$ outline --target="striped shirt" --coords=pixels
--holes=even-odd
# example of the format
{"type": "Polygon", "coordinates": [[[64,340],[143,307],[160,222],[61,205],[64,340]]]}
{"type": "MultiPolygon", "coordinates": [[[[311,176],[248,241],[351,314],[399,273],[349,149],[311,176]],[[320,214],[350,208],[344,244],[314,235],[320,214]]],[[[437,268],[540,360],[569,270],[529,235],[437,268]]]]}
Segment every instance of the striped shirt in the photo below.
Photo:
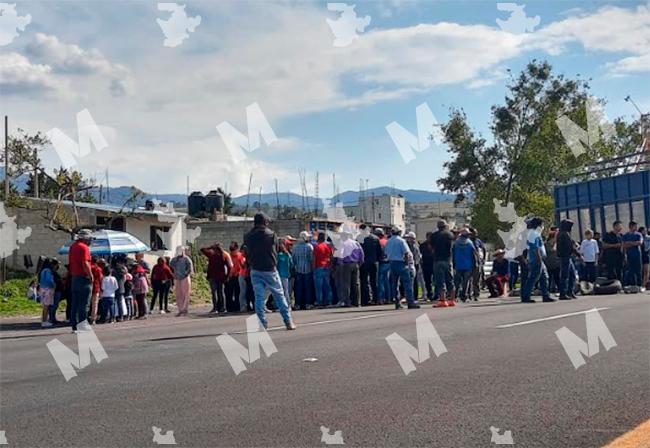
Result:
{"type": "Polygon", "coordinates": [[[308,274],[312,272],[313,260],[313,247],[309,244],[305,242],[301,242],[294,246],[292,252],[292,256],[296,272],[302,274],[308,274]]]}

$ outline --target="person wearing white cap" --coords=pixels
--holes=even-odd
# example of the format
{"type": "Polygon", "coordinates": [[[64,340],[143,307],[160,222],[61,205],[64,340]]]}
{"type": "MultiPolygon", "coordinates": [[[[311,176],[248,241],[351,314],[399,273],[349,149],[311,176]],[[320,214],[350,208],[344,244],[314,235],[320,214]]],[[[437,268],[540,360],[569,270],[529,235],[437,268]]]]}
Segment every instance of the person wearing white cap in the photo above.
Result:
{"type": "Polygon", "coordinates": [[[306,310],[312,307],[314,286],[313,285],[313,267],[314,263],[313,256],[313,247],[310,243],[311,235],[308,231],[301,231],[299,237],[299,243],[295,244],[292,250],[292,258],[296,274],[294,286],[295,302],[296,309],[306,310]]]}

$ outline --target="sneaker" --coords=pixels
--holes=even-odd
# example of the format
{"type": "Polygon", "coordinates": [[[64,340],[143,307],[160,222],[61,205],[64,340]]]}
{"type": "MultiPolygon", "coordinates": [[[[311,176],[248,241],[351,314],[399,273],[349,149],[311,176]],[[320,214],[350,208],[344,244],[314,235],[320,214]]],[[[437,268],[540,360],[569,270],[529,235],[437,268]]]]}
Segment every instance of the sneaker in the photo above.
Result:
{"type": "Polygon", "coordinates": [[[92,329],[87,320],[84,320],[84,321],[77,324],[77,331],[85,332],[90,331],[92,331],[92,329]]]}
{"type": "Polygon", "coordinates": [[[291,320],[289,320],[289,321],[285,323],[286,329],[289,330],[295,330],[297,327],[293,321],[291,320]]]}
{"type": "Polygon", "coordinates": [[[446,300],[447,307],[451,307],[456,306],[456,302],[453,300],[448,300],[447,302],[446,300]]]}
{"type": "Polygon", "coordinates": [[[403,308],[400,304],[399,302],[395,304],[395,309],[398,310],[402,309],[403,308]]]}
{"type": "Polygon", "coordinates": [[[432,307],[436,308],[443,307],[447,307],[451,305],[448,305],[448,301],[440,300],[438,300],[436,304],[435,302],[432,306],[432,307]]]}
{"type": "Polygon", "coordinates": [[[166,311],[162,310],[160,310],[160,314],[163,315],[161,314],[166,314],[166,311]]]}
{"type": "Polygon", "coordinates": [[[416,304],[408,304],[408,309],[419,309],[421,308],[419,304],[415,303],[416,304]]]}
{"type": "Polygon", "coordinates": [[[535,303],[537,302],[533,299],[530,299],[526,300],[521,300],[521,303],[535,303]]]}
{"type": "Polygon", "coordinates": [[[543,298],[543,302],[556,302],[556,300],[552,298],[548,297],[549,298],[543,298]]]}
{"type": "Polygon", "coordinates": [[[49,328],[53,326],[54,325],[50,322],[46,321],[42,322],[41,323],[41,327],[44,328],[49,328]]]}
{"type": "Polygon", "coordinates": [[[571,300],[571,298],[567,296],[560,296],[559,299],[560,300],[564,301],[567,300],[571,300]]]}

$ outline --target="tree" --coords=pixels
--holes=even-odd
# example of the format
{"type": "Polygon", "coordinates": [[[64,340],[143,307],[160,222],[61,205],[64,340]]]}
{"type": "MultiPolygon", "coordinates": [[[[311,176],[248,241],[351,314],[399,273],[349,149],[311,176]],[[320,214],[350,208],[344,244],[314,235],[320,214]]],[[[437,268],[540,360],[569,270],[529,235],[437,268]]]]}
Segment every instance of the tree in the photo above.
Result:
{"type": "Polygon", "coordinates": [[[513,202],[519,215],[532,214],[541,216],[549,222],[553,220],[553,186],[573,179],[589,165],[629,150],[639,139],[621,118],[616,123],[616,136],[592,144],[585,153],[576,158],[566,144],[556,121],[559,116],[565,115],[583,128],[587,128],[586,104],[589,97],[589,85],[587,80],[566,78],[563,74],[554,74],[549,62],[532,60],[519,75],[510,77],[504,103],[492,106],[491,143],[474,133],[463,110],[451,110],[449,119],[442,127],[452,160],[445,163],[446,175],[437,182],[444,191],[455,193],[458,201],[472,195],[472,222],[489,241],[499,243],[495,230],[500,227],[493,212],[495,197],[504,203],[513,202]]]}

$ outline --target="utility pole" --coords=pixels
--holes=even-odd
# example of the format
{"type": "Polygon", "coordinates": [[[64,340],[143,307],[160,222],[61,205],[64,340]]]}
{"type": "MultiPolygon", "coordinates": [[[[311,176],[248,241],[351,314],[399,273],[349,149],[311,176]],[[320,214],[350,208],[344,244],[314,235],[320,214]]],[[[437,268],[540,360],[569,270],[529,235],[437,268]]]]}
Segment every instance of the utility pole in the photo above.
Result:
{"type": "Polygon", "coordinates": [[[246,198],[246,205],[245,209],[244,216],[247,216],[249,205],[251,189],[252,180],[253,176],[253,173],[252,170],[249,179],[248,188],[246,198]]]}
{"type": "Polygon", "coordinates": [[[189,198],[190,192],[190,177],[191,176],[187,175],[186,180],[186,194],[189,198]]]}
{"type": "Polygon", "coordinates": [[[4,188],[5,194],[4,198],[7,202],[9,198],[10,187],[9,158],[8,135],[8,117],[6,114],[5,117],[4,123],[5,129],[5,171],[4,188]]]}
{"type": "MultiPolygon", "coordinates": [[[[4,184],[5,188],[5,197],[4,195],[5,203],[9,198],[9,160],[8,137],[8,116],[5,115],[5,180],[4,184]]],[[[6,280],[7,276],[6,265],[6,258],[3,257],[0,261],[1,262],[0,277],[0,284],[4,284],[6,280]]]]}
{"type": "Polygon", "coordinates": [[[107,167],[106,169],[106,174],[105,172],[106,178],[106,202],[110,204],[110,193],[109,176],[109,172],[107,167]]]}
{"type": "Polygon", "coordinates": [[[336,193],[336,176],[334,172],[332,175],[332,184],[333,188],[332,199],[332,205],[335,206],[336,200],[335,201],[336,193]]]}
{"type": "Polygon", "coordinates": [[[258,211],[261,211],[262,209],[262,187],[261,185],[259,189],[258,200],[258,211]]]}
{"type": "MultiPolygon", "coordinates": [[[[39,199],[39,182],[38,165],[36,162],[34,166],[33,181],[34,197],[39,199]]],[[[37,150],[35,149],[34,148],[33,155],[35,161],[36,161],[38,156],[37,150]]]]}
{"type": "Polygon", "coordinates": [[[318,215],[319,207],[319,173],[320,172],[316,171],[315,176],[315,197],[314,216],[318,215]]]}
{"type": "Polygon", "coordinates": [[[364,221],[364,215],[365,217],[364,208],[366,203],[365,199],[364,184],[364,180],[360,178],[359,191],[358,203],[359,207],[359,217],[361,221],[364,221]]]}
{"type": "Polygon", "coordinates": [[[278,185],[278,181],[276,177],[274,180],[275,191],[276,201],[276,219],[279,219],[280,215],[280,205],[279,198],[278,185]]]}

